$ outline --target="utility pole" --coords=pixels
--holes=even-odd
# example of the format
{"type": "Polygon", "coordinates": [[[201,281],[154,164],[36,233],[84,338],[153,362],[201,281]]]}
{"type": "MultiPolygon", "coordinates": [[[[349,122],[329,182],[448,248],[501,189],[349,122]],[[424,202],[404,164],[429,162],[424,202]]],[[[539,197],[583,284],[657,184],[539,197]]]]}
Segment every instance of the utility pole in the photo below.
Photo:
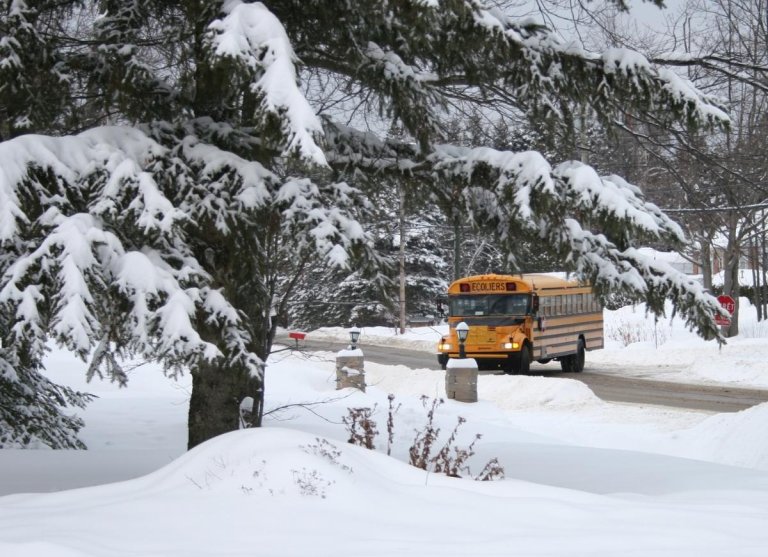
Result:
{"type": "Polygon", "coordinates": [[[406,303],[405,299],[406,295],[405,282],[405,246],[406,242],[405,225],[405,188],[399,184],[399,201],[400,233],[399,258],[399,269],[400,273],[399,282],[399,328],[400,334],[404,334],[406,323],[406,303]]]}
{"type": "Polygon", "coordinates": [[[461,272],[461,226],[458,215],[454,217],[453,229],[454,227],[454,274],[453,281],[458,280],[462,277],[461,272]]]}

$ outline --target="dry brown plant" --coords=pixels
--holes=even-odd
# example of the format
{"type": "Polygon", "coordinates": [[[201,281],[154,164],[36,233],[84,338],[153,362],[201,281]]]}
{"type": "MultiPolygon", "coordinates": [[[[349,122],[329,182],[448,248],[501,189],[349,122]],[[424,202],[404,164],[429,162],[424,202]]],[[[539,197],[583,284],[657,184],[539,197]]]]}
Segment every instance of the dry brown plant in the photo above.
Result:
{"type": "MultiPolygon", "coordinates": [[[[421,401],[427,412],[427,422],[421,430],[416,431],[416,435],[409,449],[409,465],[428,471],[458,478],[466,476],[472,477],[468,461],[474,454],[475,443],[483,437],[478,433],[467,448],[455,447],[459,427],[466,423],[466,419],[460,416],[455,427],[437,454],[432,456],[433,448],[439,437],[440,429],[436,427],[434,422],[436,410],[444,403],[444,399],[432,399],[431,404],[428,396],[422,396],[421,401]]],[[[378,432],[377,426],[372,417],[375,410],[375,408],[349,408],[347,417],[343,420],[350,434],[349,443],[371,449],[375,449],[373,441],[378,432]]],[[[504,470],[497,458],[492,458],[474,480],[483,481],[504,479],[504,470]]],[[[388,398],[389,404],[387,420],[387,455],[390,455],[394,439],[394,415],[400,407],[394,405],[394,395],[390,394],[388,398]]]]}

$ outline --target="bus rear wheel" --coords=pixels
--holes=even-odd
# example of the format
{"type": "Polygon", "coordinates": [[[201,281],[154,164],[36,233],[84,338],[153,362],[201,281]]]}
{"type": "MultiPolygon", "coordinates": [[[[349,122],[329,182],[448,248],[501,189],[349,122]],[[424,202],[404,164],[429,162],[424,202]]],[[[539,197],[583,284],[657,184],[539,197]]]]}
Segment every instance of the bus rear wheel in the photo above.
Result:
{"type": "Polygon", "coordinates": [[[561,370],[567,373],[573,372],[578,373],[583,371],[585,363],[585,348],[583,340],[579,339],[576,353],[566,356],[560,358],[561,370]]]}
{"type": "Polygon", "coordinates": [[[584,370],[585,362],[585,348],[584,341],[580,339],[578,342],[577,352],[574,356],[574,367],[573,372],[579,373],[584,370]]]}
{"type": "Polygon", "coordinates": [[[572,355],[560,357],[560,364],[562,372],[569,373],[574,371],[574,356],[572,355]]]}

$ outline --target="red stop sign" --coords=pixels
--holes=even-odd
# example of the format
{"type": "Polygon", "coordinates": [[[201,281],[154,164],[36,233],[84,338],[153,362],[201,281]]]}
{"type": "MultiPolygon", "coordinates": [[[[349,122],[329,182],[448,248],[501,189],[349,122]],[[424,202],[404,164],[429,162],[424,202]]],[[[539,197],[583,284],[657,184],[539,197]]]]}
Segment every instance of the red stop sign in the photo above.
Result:
{"type": "MultiPolygon", "coordinates": [[[[722,308],[726,310],[729,314],[733,315],[735,308],[735,303],[734,299],[730,296],[726,295],[722,295],[717,298],[722,308]]],[[[730,325],[730,319],[719,315],[715,317],[715,321],[718,325],[725,326],[730,325]]]]}
{"type": "Polygon", "coordinates": [[[730,296],[726,295],[722,295],[717,298],[722,307],[732,315],[735,310],[735,303],[734,299],[730,296]]]}

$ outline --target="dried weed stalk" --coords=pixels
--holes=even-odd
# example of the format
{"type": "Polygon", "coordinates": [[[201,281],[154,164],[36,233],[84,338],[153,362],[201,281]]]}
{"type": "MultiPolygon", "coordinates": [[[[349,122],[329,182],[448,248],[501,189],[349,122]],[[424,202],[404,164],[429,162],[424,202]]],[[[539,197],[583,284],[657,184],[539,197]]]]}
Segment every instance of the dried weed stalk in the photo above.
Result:
{"type": "Polygon", "coordinates": [[[423,405],[427,411],[427,422],[422,430],[416,432],[416,436],[409,450],[409,464],[418,468],[427,470],[433,445],[439,435],[440,429],[434,426],[434,415],[437,408],[444,403],[444,399],[433,399],[431,406],[428,406],[429,397],[422,395],[421,400],[423,405]]]}
{"type": "Polygon", "coordinates": [[[399,410],[400,406],[394,407],[394,401],[395,395],[390,393],[388,396],[388,407],[387,430],[388,437],[387,444],[387,455],[391,457],[391,450],[394,440],[394,414],[399,410]]]}
{"type": "MultiPolygon", "coordinates": [[[[439,436],[440,430],[434,425],[435,411],[444,403],[444,399],[434,399],[429,403],[429,397],[423,395],[420,400],[427,411],[427,421],[422,430],[416,432],[416,436],[409,450],[409,464],[421,469],[454,477],[472,476],[467,461],[475,454],[474,445],[482,437],[477,433],[468,448],[455,447],[459,427],[467,422],[465,418],[458,416],[458,422],[439,452],[433,458],[432,453],[433,447],[439,436]]],[[[376,424],[372,419],[375,408],[348,408],[348,417],[342,419],[350,434],[349,443],[374,449],[373,439],[378,433],[376,424]]],[[[497,458],[493,458],[485,466],[479,475],[473,478],[479,481],[504,479],[504,470],[497,458]]],[[[394,415],[401,406],[394,407],[394,395],[388,395],[389,406],[387,421],[387,454],[390,456],[394,438],[394,415]]]]}
{"type": "Polygon", "coordinates": [[[343,422],[346,426],[350,436],[348,443],[364,447],[371,450],[375,449],[374,443],[374,439],[378,432],[376,424],[371,418],[375,410],[375,405],[374,408],[349,408],[347,417],[343,418],[343,422]]]}

